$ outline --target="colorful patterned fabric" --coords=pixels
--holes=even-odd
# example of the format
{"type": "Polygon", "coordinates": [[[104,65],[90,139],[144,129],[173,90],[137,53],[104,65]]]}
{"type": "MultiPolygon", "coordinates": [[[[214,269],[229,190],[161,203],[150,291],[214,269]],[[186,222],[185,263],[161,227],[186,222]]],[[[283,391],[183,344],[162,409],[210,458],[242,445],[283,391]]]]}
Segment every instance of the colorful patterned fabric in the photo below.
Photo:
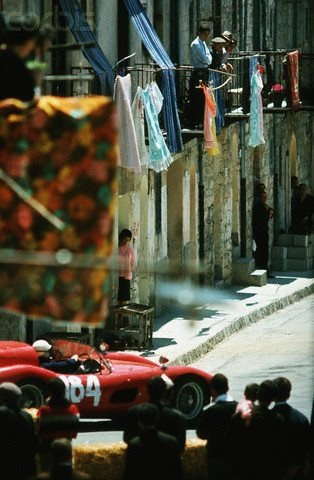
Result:
{"type": "Polygon", "coordinates": [[[116,131],[113,103],[105,97],[73,98],[42,97],[35,108],[29,109],[23,103],[16,100],[4,100],[0,105],[0,307],[22,311],[32,316],[49,317],[53,319],[93,324],[97,324],[105,319],[110,285],[109,276],[105,263],[112,250],[112,228],[114,212],[116,152],[116,131]]]}

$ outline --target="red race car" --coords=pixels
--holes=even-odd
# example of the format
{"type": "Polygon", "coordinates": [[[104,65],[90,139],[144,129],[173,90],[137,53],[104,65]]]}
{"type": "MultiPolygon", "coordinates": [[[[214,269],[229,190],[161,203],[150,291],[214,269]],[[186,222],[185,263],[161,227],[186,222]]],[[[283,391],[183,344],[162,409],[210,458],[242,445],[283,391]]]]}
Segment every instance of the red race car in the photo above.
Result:
{"type": "Polygon", "coordinates": [[[75,373],[57,373],[39,366],[38,354],[32,346],[25,343],[14,341],[0,341],[0,382],[9,381],[16,383],[21,389],[23,394],[24,406],[28,408],[37,408],[44,403],[47,381],[51,378],[58,377],[62,379],[66,386],[67,398],[78,406],[82,417],[89,418],[104,418],[119,419],[132,406],[148,400],[146,385],[148,380],[153,376],[165,374],[174,382],[174,399],[175,407],[184,413],[187,419],[193,422],[198,416],[203,406],[209,402],[210,396],[209,383],[212,376],[201,370],[186,366],[168,366],[164,364],[159,365],[149,359],[129,353],[121,352],[99,352],[91,346],[62,339],[51,340],[54,360],[60,360],[69,358],[74,354],[78,354],[81,364],[75,373]]]}

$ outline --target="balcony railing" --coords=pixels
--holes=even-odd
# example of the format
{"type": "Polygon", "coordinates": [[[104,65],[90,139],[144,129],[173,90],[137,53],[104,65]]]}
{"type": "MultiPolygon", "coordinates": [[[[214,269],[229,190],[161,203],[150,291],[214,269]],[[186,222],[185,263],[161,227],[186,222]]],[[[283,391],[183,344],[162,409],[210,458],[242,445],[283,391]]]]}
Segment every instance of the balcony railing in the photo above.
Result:
{"type": "MultiPolygon", "coordinates": [[[[245,90],[245,75],[248,79],[249,60],[253,55],[257,55],[259,63],[266,69],[263,78],[264,87],[262,93],[264,111],[276,113],[290,110],[289,95],[284,66],[284,61],[288,52],[284,50],[265,52],[243,52],[229,57],[228,61],[233,67],[233,74],[222,89],[225,108],[225,117],[236,118],[249,115],[249,92],[245,90]],[[282,85],[283,90],[279,92],[272,91],[272,85],[282,85]]],[[[301,109],[310,109],[314,108],[313,88],[313,66],[314,54],[301,54],[299,61],[299,84],[301,109]]],[[[177,100],[182,129],[189,125],[188,112],[190,81],[192,67],[188,65],[175,65],[176,76],[177,100]]],[[[132,74],[132,83],[135,89],[138,85],[144,88],[154,79],[159,85],[161,81],[160,69],[156,64],[138,64],[125,69],[132,74]]],[[[221,85],[229,78],[221,73],[221,85]]]]}

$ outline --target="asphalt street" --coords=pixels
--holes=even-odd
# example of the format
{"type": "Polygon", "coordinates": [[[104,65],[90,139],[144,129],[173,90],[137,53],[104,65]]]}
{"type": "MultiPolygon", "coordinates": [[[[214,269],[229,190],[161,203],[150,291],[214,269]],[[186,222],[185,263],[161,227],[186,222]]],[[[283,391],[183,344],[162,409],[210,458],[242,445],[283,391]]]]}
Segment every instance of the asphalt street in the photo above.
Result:
{"type": "MultiPolygon", "coordinates": [[[[191,365],[213,373],[222,372],[229,378],[230,392],[236,400],[241,399],[245,385],[254,381],[258,383],[266,379],[284,376],[289,378],[293,386],[291,403],[306,415],[310,416],[312,402],[314,391],[314,328],[313,324],[314,296],[313,294],[300,301],[266,317],[227,338],[214,347],[214,349],[191,365]]],[[[122,441],[122,431],[109,431],[103,432],[80,433],[73,444],[96,443],[100,442],[111,443],[122,441]]],[[[191,430],[187,433],[190,438],[195,438],[195,431],[191,430]]]]}

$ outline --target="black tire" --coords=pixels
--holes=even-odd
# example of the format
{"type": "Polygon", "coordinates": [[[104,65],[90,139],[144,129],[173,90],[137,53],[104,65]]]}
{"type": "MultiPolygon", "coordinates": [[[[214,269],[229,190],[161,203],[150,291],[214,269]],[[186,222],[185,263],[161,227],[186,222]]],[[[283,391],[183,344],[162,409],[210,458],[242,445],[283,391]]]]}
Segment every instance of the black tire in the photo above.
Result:
{"type": "Polygon", "coordinates": [[[44,404],[45,398],[45,385],[41,382],[36,379],[27,379],[17,383],[22,392],[22,396],[20,402],[22,408],[38,408],[44,404]]]}
{"type": "Polygon", "coordinates": [[[204,405],[209,402],[209,388],[203,380],[193,375],[186,375],[175,380],[174,389],[175,389],[174,396],[174,404],[175,408],[182,412],[185,416],[189,424],[193,424],[197,419],[204,405]]]}

